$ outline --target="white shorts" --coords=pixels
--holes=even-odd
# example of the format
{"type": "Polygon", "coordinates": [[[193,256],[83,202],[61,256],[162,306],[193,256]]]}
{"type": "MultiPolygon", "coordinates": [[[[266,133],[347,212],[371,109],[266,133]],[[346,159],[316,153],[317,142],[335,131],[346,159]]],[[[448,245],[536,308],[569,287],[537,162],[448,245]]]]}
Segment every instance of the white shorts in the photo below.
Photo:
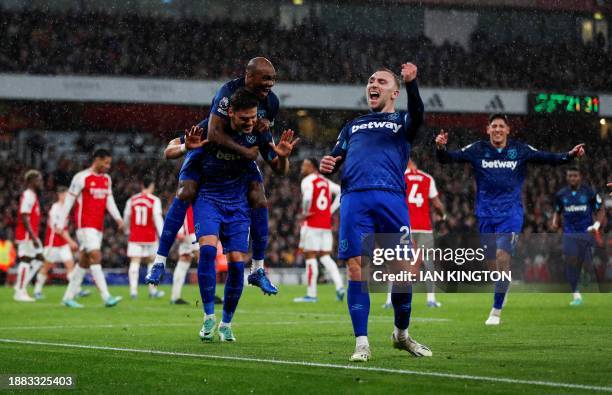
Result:
{"type": "Polygon", "coordinates": [[[332,231],[328,229],[316,228],[306,226],[302,226],[300,233],[300,248],[304,251],[318,251],[316,252],[332,251],[333,245],[333,240],[332,231]]]}
{"type": "Polygon", "coordinates": [[[44,252],[44,257],[47,262],[53,263],[57,263],[62,262],[62,263],[73,260],[73,255],[71,250],[68,244],[58,247],[49,246],[45,247],[44,252]]]}
{"type": "Polygon", "coordinates": [[[35,258],[37,255],[43,253],[42,248],[38,247],[39,248],[35,247],[33,240],[26,240],[22,241],[16,241],[18,247],[17,250],[17,255],[19,258],[24,257],[35,258]]]}
{"type": "Polygon", "coordinates": [[[102,232],[94,228],[82,228],[76,230],[77,241],[78,241],[80,251],[84,251],[89,252],[97,250],[101,250],[102,239],[103,235],[102,232]]]}
{"type": "Polygon", "coordinates": [[[157,251],[158,245],[157,243],[148,243],[128,242],[127,255],[130,258],[144,258],[155,257],[157,251]]]}
{"type": "Polygon", "coordinates": [[[193,234],[189,234],[189,236],[184,238],[183,240],[179,245],[179,255],[189,255],[199,250],[199,246],[197,242],[196,235],[192,233],[193,234]]]}

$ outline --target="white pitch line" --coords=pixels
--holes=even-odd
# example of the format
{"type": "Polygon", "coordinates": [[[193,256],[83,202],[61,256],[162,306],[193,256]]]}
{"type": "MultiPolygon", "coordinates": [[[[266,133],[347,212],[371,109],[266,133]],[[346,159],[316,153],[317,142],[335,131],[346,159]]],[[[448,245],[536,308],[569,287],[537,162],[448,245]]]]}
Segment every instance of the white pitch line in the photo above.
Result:
{"type": "Polygon", "coordinates": [[[578,389],[595,391],[612,392],[612,387],[598,386],[556,382],[535,380],[528,380],[488,376],[479,376],[464,374],[407,370],[376,367],[372,367],[299,361],[294,361],[245,357],[200,354],[154,350],[75,344],[9,339],[0,339],[0,343],[35,345],[69,348],[108,351],[114,351],[156,355],[175,356],[248,362],[266,363],[280,365],[300,366],[360,371],[377,372],[395,374],[447,378],[451,379],[522,385],[540,386],[558,388],[578,389]]]}

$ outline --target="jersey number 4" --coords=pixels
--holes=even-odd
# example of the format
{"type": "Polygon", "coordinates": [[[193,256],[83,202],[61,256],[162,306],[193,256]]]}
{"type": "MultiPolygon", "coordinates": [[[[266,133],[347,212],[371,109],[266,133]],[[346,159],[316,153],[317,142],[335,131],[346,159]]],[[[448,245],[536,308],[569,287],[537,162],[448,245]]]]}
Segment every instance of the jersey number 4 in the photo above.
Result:
{"type": "Polygon", "coordinates": [[[135,211],[135,221],[136,225],[141,226],[146,226],[148,222],[148,208],[144,206],[136,206],[134,207],[135,211]]]}
{"type": "Polygon", "coordinates": [[[417,192],[419,184],[413,184],[410,190],[408,198],[408,202],[414,204],[419,208],[423,205],[424,201],[422,194],[417,192]]]}

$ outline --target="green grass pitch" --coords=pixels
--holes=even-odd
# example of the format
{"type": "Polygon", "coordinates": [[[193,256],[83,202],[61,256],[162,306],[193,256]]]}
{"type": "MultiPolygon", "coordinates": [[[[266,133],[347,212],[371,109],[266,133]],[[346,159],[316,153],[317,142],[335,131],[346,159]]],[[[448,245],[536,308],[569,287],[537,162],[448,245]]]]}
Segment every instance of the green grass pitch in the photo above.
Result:
{"type": "MultiPolygon", "coordinates": [[[[309,393],[394,394],[398,393],[467,394],[563,394],[612,392],[612,296],[608,294],[585,294],[583,307],[569,307],[569,294],[510,293],[500,327],[485,327],[484,322],[490,310],[491,294],[439,294],[443,307],[439,309],[426,308],[424,294],[415,294],[410,332],[414,338],[430,346],[434,354],[432,358],[418,359],[391,347],[390,336],[393,325],[393,312],[381,308],[385,295],[373,293],[369,331],[373,359],[365,364],[350,364],[347,359],[355,347],[346,302],[336,303],[332,287],[320,286],[318,304],[294,304],[292,299],[303,294],[305,288],[284,286],[277,297],[264,297],[258,289],[246,287],[232,326],[238,341],[234,343],[202,343],[198,337],[203,312],[194,303],[199,297],[195,286],[184,289],[184,297],[193,303],[189,306],[170,306],[167,300],[148,300],[144,287],[140,289],[140,300],[130,301],[127,287],[114,287],[110,291],[126,299],[116,308],[104,308],[95,289],[91,297],[81,300],[87,307],[79,311],[65,308],[58,304],[64,287],[46,287],[46,300],[30,304],[12,302],[11,288],[0,288],[0,374],[76,374],[76,393],[171,393],[228,394],[309,393]]],[[[216,314],[220,321],[220,306],[216,314]]]]}

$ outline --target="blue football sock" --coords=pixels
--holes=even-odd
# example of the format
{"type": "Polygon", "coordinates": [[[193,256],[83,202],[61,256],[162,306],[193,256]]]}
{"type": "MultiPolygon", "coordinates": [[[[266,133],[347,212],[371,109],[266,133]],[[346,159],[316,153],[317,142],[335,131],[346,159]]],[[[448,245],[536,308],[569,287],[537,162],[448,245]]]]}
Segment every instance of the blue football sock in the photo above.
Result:
{"type": "Polygon", "coordinates": [[[214,304],[216,284],[216,277],[215,262],[217,251],[216,246],[205,245],[200,247],[200,254],[197,272],[198,274],[198,279],[199,289],[205,314],[214,314],[214,304]]]}
{"type": "Polygon", "coordinates": [[[510,282],[507,280],[500,280],[495,283],[494,294],[494,299],[493,308],[498,309],[502,309],[504,300],[507,292],[509,288],[510,282]]]}
{"type": "Polygon", "coordinates": [[[222,323],[230,323],[238,304],[244,287],[244,262],[230,262],[228,265],[228,275],[224,292],[223,310],[222,323]]]}
{"type": "Polygon", "coordinates": [[[412,288],[408,286],[397,287],[393,286],[392,289],[391,299],[394,310],[394,317],[395,327],[403,330],[408,328],[410,320],[411,312],[412,292],[412,288]]]}
{"type": "Polygon", "coordinates": [[[268,210],[267,206],[262,208],[251,208],[251,219],[250,234],[252,241],[252,258],[256,260],[262,260],[265,258],[266,246],[267,248],[269,230],[268,225],[268,210]]]}
{"type": "Polygon", "coordinates": [[[177,233],[183,225],[188,208],[190,204],[175,197],[169,208],[165,218],[162,233],[160,237],[157,255],[168,257],[171,248],[176,238],[177,233]]]}
{"type": "Polygon", "coordinates": [[[348,280],[347,300],[350,314],[355,336],[367,336],[368,319],[370,307],[370,297],[367,289],[361,289],[366,287],[366,282],[348,280]]]}
{"type": "Polygon", "coordinates": [[[577,265],[578,264],[572,263],[568,263],[566,268],[566,272],[567,278],[570,284],[572,292],[577,292],[578,290],[578,285],[580,274],[580,270],[577,265]]]}

